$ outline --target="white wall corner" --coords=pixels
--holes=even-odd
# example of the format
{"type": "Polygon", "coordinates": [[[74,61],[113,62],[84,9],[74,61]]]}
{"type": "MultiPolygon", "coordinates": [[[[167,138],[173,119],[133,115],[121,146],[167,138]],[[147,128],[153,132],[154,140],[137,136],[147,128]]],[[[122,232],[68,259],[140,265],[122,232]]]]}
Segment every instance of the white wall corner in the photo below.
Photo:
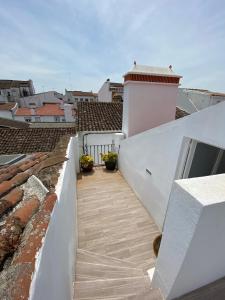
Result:
{"type": "Polygon", "coordinates": [[[224,259],[225,241],[224,231],[225,225],[225,184],[225,174],[181,180],[174,183],[171,194],[163,232],[163,236],[152,282],[153,286],[161,289],[165,299],[173,299],[205,285],[225,276],[225,263],[224,259]]]}

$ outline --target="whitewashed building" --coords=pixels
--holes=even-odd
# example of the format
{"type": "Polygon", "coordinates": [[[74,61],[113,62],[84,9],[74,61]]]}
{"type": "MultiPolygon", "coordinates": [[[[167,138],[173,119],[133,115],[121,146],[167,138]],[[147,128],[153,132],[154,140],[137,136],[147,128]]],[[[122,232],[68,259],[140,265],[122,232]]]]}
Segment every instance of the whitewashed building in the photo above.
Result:
{"type": "Polygon", "coordinates": [[[25,81],[17,80],[0,80],[0,101],[7,102],[17,102],[21,97],[25,97],[29,96],[34,95],[35,92],[32,80],[25,81]]]}
{"type": "Polygon", "coordinates": [[[46,103],[63,103],[63,95],[55,91],[50,91],[46,92],[40,93],[34,95],[25,97],[21,97],[18,101],[20,107],[33,108],[40,107],[44,105],[46,103]]]}
{"type": "MultiPolygon", "coordinates": [[[[153,75],[139,74],[133,74],[133,70],[129,73],[132,77],[125,77],[125,104],[128,108],[124,110],[123,125],[127,138],[120,143],[119,168],[125,178],[156,222],[162,231],[162,239],[155,268],[148,270],[152,283],[152,288],[159,288],[165,299],[175,299],[191,292],[185,299],[193,299],[192,295],[198,299],[212,299],[213,292],[209,287],[215,287],[214,292],[223,289],[223,279],[225,272],[223,254],[225,250],[225,240],[223,231],[225,227],[224,211],[225,205],[225,141],[224,137],[225,127],[225,102],[207,108],[178,120],[171,120],[175,110],[178,85],[180,76],[175,76],[172,72],[170,77],[177,82],[162,82],[163,78],[168,77],[168,72],[160,72],[156,69],[158,73],[153,75]],[[170,84],[172,84],[171,101],[167,102],[167,96],[158,108],[151,95],[161,97],[164,90],[168,92],[170,84]],[[149,101],[144,101],[143,90],[148,89],[149,101]],[[151,123],[155,111],[156,113],[156,124],[151,123]],[[157,93],[152,87],[157,83],[157,93]],[[135,97],[139,105],[134,107],[135,97]],[[132,117],[129,121],[129,116],[133,117],[136,122],[132,123],[132,117]],[[146,125],[140,129],[140,124],[146,125]],[[169,117],[166,121],[165,114],[169,117]],[[167,109],[171,114],[167,115],[167,109]],[[130,81],[126,86],[126,81],[130,81]]],[[[145,68],[141,68],[152,72],[156,68],[145,68]]]]}
{"type": "Polygon", "coordinates": [[[47,103],[43,105],[43,106],[35,108],[25,108],[27,107],[19,108],[17,109],[14,114],[14,119],[16,120],[30,122],[75,122],[75,112],[72,105],[68,104],[47,103]]]}
{"type": "Polygon", "coordinates": [[[225,101],[225,94],[223,93],[214,92],[207,90],[200,89],[182,88],[178,88],[177,106],[183,109],[189,113],[193,113],[200,110],[212,105],[218,104],[219,103],[225,101]]]}
{"type": "Polygon", "coordinates": [[[122,102],[123,100],[123,84],[121,83],[111,82],[110,79],[107,79],[103,84],[99,90],[98,93],[98,101],[101,102],[122,102]]]}
{"type": "Polygon", "coordinates": [[[98,101],[98,95],[95,93],[91,91],[90,92],[76,91],[71,91],[65,90],[65,94],[64,98],[66,103],[72,104],[76,104],[75,105],[79,102],[94,102],[98,101]]]}

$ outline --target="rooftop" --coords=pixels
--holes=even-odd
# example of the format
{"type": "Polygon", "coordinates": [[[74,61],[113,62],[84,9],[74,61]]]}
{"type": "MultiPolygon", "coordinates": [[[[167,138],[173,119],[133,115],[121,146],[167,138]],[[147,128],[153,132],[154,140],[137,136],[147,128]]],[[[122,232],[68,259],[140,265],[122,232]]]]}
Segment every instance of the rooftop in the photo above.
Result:
{"type": "Polygon", "coordinates": [[[15,102],[10,102],[8,103],[0,103],[0,111],[7,110],[5,111],[10,111],[15,107],[17,103],[15,102]]]}
{"type": "Polygon", "coordinates": [[[8,119],[0,117],[0,128],[27,128],[29,127],[29,123],[20,121],[12,120],[13,119],[8,119]]]}
{"type": "Polygon", "coordinates": [[[77,105],[77,130],[80,131],[120,131],[122,128],[122,113],[123,105],[122,103],[100,102],[95,102],[91,103],[87,102],[79,102],[77,105]]]}
{"type": "Polygon", "coordinates": [[[61,107],[60,109],[60,104],[48,103],[46,103],[42,106],[34,109],[28,108],[18,108],[15,114],[17,116],[29,116],[33,115],[40,116],[64,116],[64,111],[61,107]]]}
{"type": "Polygon", "coordinates": [[[78,181],[78,197],[77,201],[78,217],[78,245],[76,269],[75,296],[79,299],[108,299],[108,297],[113,297],[121,299],[131,299],[125,297],[132,296],[137,296],[133,299],[162,299],[160,292],[156,289],[149,290],[150,283],[146,275],[146,271],[155,265],[155,256],[153,252],[152,245],[153,241],[160,233],[158,228],[147,211],[142,205],[119,171],[111,172],[107,172],[102,168],[96,168],[94,172],[90,175],[83,174],[78,181]],[[146,292],[146,298],[143,296],[146,292]]]}
{"type": "Polygon", "coordinates": [[[9,154],[43,152],[49,152],[53,150],[59,141],[62,136],[67,135],[71,136],[76,134],[75,126],[72,127],[64,128],[38,128],[16,129],[0,128],[0,154],[9,154]]]}
{"type": "Polygon", "coordinates": [[[29,87],[30,85],[30,81],[28,80],[29,81],[13,80],[0,80],[0,89],[7,89],[14,88],[25,87],[29,87]]]}
{"type": "Polygon", "coordinates": [[[28,299],[32,275],[35,269],[35,263],[36,257],[42,245],[48,226],[53,208],[57,198],[55,190],[62,164],[65,160],[66,150],[68,143],[68,137],[61,139],[53,151],[46,153],[35,152],[16,163],[6,166],[0,168],[0,271],[0,299],[28,299]]]}
{"type": "MultiPolygon", "coordinates": [[[[123,105],[122,103],[104,102],[96,102],[92,103],[86,102],[79,102],[77,105],[77,130],[80,131],[122,131],[122,121],[123,105]]],[[[181,109],[177,107],[176,110],[176,119],[183,117],[188,115],[188,113],[181,109]]]]}
{"type": "Polygon", "coordinates": [[[209,90],[193,88],[184,88],[182,89],[187,90],[194,91],[206,94],[210,94],[208,95],[212,96],[225,97],[225,93],[215,92],[209,91],[209,90]]]}
{"type": "Polygon", "coordinates": [[[125,74],[135,74],[152,75],[162,76],[177,77],[181,77],[173,72],[172,67],[171,68],[169,67],[164,68],[160,67],[155,67],[151,66],[141,65],[134,64],[132,70],[125,74]]]}
{"type": "Polygon", "coordinates": [[[77,97],[75,96],[82,96],[86,97],[84,96],[91,97],[96,97],[97,95],[97,93],[93,93],[92,91],[90,92],[76,91],[71,91],[73,95],[73,96],[77,97]]]}

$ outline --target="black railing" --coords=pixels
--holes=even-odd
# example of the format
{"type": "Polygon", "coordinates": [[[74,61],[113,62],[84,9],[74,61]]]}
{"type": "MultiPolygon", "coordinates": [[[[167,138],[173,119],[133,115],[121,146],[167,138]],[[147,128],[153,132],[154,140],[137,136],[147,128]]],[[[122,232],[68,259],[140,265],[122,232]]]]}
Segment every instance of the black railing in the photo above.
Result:
{"type": "Polygon", "coordinates": [[[94,164],[95,166],[99,165],[103,165],[104,163],[102,160],[101,156],[101,152],[103,154],[113,151],[114,153],[115,149],[115,145],[113,144],[95,145],[89,145],[85,144],[83,150],[84,154],[86,154],[92,156],[94,159],[94,164]]]}

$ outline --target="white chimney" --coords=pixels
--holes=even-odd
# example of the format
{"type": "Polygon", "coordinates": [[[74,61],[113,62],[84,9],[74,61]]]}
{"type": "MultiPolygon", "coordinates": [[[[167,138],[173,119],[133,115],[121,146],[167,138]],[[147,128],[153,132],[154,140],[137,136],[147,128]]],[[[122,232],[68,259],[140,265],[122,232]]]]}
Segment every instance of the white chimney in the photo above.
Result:
{"type": "Polygon", "coordinates": [[[74,116],[73,115],[73,106],[70,104],[64,104],[64,109],[65,121],[68,122],[74,122],[75,120],[74,116]]]}
{"type": "Polygon", "coordinates": [[[127,137],[131,136],[160,125],[166,123],[175,119],[176,107],[176,100],[178,91],[179,81],[182,76],[176,75],[172,70],[172,65],[167,68],[152,67],[134,64],[133,69],[124,75],[124,93],[123,116],[123,124],[122,129],[127,137]]]}

